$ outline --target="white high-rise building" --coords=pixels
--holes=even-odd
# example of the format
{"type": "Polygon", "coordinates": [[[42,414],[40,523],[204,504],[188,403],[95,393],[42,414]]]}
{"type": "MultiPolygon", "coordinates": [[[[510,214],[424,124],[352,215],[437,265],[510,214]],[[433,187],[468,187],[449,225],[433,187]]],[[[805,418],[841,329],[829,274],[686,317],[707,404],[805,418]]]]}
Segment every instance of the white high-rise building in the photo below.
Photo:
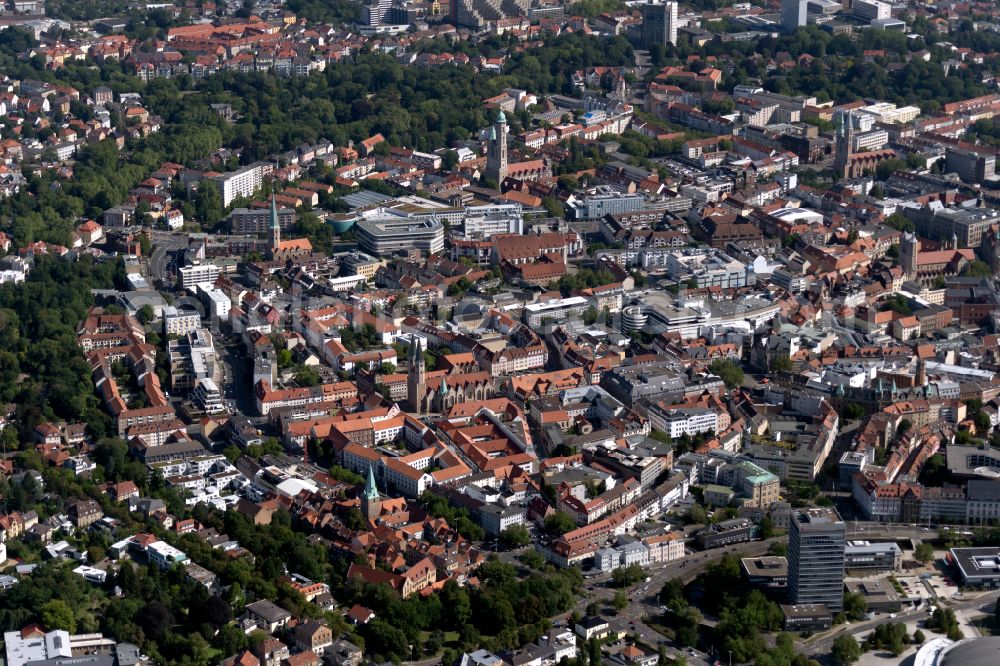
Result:
{"type": "Polygon", "coordinates": [[[219,190],[224,206],[228,206],[238,197],[250,198],[262,187],[264,179],[269,169],[264,165],[259,163],[241,168],[235,171],[214,176],[209,179],[219,190]]]}
{"type": "Polygon", "coordinates": [[[891,18],[891,5],[887,3],[876,0],[854,0],[852,11],[853,16],[869,22],[880,19],[887,19],[891,18]]]}
{"type": "Polygon", "coordinates": [[[808,0],[781,0],[780,13],[780,24],[783,29],[788,32],[793,32],[798,28],[806,25],[808,16],[808,0]]]}

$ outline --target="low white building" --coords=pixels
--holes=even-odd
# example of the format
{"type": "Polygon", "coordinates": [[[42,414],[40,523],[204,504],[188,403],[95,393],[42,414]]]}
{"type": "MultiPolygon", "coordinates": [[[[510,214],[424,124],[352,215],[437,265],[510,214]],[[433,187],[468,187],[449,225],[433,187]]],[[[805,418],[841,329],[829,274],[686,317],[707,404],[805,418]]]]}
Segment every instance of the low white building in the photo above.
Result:
{"type": "Polygon", "coordinates": [[[147,546],[146,550],[147,556],[150,562],[158,567],[162,570],[169,570],[176,564],[183,564],[187,562],[188,558],[186,554],[178,549],[163,541],[157,541],[147,546]]]}
{"type": "Polygon", "coordinates": [[[714,410],[705,408],[666,408],[657,404],[651,406],[648,411],[651,427],[667,434],[672,438],[678,438],[685,434],[692,436],[699,433],[715,433],[718,428],[718,414],[714,410]]]}

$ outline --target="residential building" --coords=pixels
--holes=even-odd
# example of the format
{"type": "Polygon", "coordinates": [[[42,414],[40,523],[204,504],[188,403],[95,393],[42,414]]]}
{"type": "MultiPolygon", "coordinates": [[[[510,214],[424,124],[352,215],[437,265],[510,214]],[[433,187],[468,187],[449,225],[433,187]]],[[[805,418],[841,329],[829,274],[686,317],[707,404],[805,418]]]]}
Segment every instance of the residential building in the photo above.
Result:
{"type": "MultiPolygon", "coordinates": [[[[254,234],[267,234],[271,225],[271,216],[269,208],[234,208],[226,219],[231,233],[235,235],[254,234]]],[[[291,231],[296,223],[296,211],[292,208],[278,208],[276,213],[281,231],[291,231]]]]}
{"type": "Polygon", "coordinates": [[[157,541],[146,546],[145,551],[150,562],[163,570],[169,570],[175,565],[180,564],[182,565],[189,560],[186,554],[163,541],[157,541]]]}
{"type": "Polygon", "coordinates": [[[259,163],[244,167],[233,172],[211,176],[207,179],[209,185],[213,185],[218,188],[222,199],[222,205],[227,208],[237,197],[250,198],[262,187],[264,178],[271,170],[268,166],[259,163]]]}
{"type": "Polygon", "coordinates": [[[288,611],[267,600],[259,600],[246,605],[247,617],[261,629],[269,633],[272,633],[287,626],[293,615],[288,611]]]}
{"type": "Polygon", "coordinates": [[[165,306],[162,315],[164,334],[166,336],[182,336],[197,330],[201,325],[201,319],[200,315],[196,310],[186,309],[179,309],[173,306],[165,306]]]}

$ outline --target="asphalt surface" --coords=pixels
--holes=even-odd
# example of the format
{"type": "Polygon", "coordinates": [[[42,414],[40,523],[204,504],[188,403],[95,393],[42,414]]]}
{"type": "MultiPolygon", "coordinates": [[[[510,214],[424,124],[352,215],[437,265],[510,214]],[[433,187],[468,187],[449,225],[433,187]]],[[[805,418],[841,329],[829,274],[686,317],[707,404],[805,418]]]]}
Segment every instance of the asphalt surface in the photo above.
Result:
{"type": "MultiPolygon", "coordinates": [[[[661,613],[658,593],[667,580],[678,578],[685,584],[690,583],[711,564],[728,554],[744,557],[765,554],[772,544],[785,541],[785,537],[776,537],[768,540],[748,542],[706,551],[689,551],[683,559],[647,568],[647,579],[627,589],[630,601],[626,608],[616,613],[609,612],[606,616],[611,620],[625,625],[628,632],[636,636],[638,640],[652,647],[668,643],[665,636],[645,623],[642,619],[656,617],[661,613]]],[[[878,539],[915,540],[934,539],[939,536],[938,529],[923,525],[877,523],[861,521],[846,521],[847,539],[878,539]]],[[[865,622],[840,625],[831,632],[820,634],[806,641],[798,640],[799,649],[812,656],[828,655],[834,639],[845,631],[853,634],[889,622],[905,621],[926,614],[926,609],[901,612],[894,619],[885,614],[865,622]]],[[[565,623],[573,612],[584,614],[588,605],[595,603],[603,610],[610,605],[617,588],[609,586],[610,574],[585,578],[583,593],[572,611],[552,618],[554,625],[565,623]]],[[[677,648],[667,644],[667,654],[673,657],[683,656],[690,666],[710,666],[722,659],[691,648],[677,648]]],[[[1000,595],[999,590],[977,598],[958,602],[941,599],[936,602],[945,607],[960,610],[988,604],[1000,595]]],[[[516,553],[500,553],[501,559],[514,562],[516,553]]],[[[425,662],[406,662],[410,666],[428,666],[433,660],[425,662]]],[[[969,529],[964,526],[953,526],[957,529],[969,529]]],[[[712,624],[711,619],[705,619],[706,624],[712,624]]]]}
{"type": "Polygon", "coordinates": [[[253,419],[253,415],[258,414],[252,386],[252,372],[247,358],[238,342],[217,339],[218,358],[222,367],[222,387],[225,401],[229,407],[235,406],[237,410],[253,419]]]}
{"type": "Polygon", "coordinates": [[[178,251],[187,247],[188,240],[186,235],[157,231],[152,232],[153,248],[149,261],[148,268],[150,277],[159,284],[167,281],[167,269],[170,264],[174,254],[178,251]]]}
{"type": "MultiPolygon", "coordinates": [[[[905,610],[891,615],[882,614],[870,620],[839,625],[832,630],[803,641],[799,641],[799,649],[808,655],[817,657],[829,654],[835,639],[842,634],[854,635],[864,631],[873,630],[880,625],[888,623],[904,623],[929,617],[928,607],[926,605],[916,609],[905,610]]],[[[974,598],[960,601],[938,598],[934,600],[933,604],[956,611],[968,610],[975,608],[992,615],[1000,591],[995,590],[978,595],[974,598]]],[[[934,632],[925,631],[930,635],[934,632]]]]}

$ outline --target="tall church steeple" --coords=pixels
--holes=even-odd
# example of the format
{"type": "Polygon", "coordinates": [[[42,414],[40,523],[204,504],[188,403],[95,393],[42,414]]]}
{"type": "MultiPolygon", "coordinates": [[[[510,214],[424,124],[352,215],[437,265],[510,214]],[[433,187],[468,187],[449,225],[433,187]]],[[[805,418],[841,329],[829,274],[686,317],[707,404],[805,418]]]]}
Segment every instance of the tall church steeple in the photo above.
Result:
{"type": "Polygon", "coordinates": [[[503,110],[500,110],[491,129],[490,138],[487,147],[487,160],[485,175],[496,182],[498,189],[502,184],[503,180],[507,178],[508,168],[508,146],[509,130],[503,110]]]}
{"type": "Polygon", "coordinates": [[[845,114],[840,114],[835,137],[834,171],[837,178],[846,179],[851,177],[850,168],[850,160],[853,148],[853,116],[850,110],[845,114]]]}
{"type": "Polygon", "coordinates": [[[381,510],[381,500],[377,487],[372,466],[369,464],[365,487],[361,499],[361,510],[366,519],[373,522],[380,514],[381,510]]]}
{"type": "Polygon", "coordinates": [[[900,265],[903,270],[905,279],[916,279],[918,275],[918,264],[919,242],[915,233],[908,232],[904,232],[899,243],[899,259],[900,265]]]}
{"type": "Polygon", "coordinates": [[[427,392],[426,371],[421,339],[416,336],[410,346],[410,351],[408,360],[407,395],[407,401],[410,410],[417,413],[424,412],[427,392]]]}
{"type": "Polygon", "coordinates": [[[269,235],[269,246],[272,253],[277,249],[281,242],[281,231],[274,192],[272,191],[271,197],[269,235]]]}

